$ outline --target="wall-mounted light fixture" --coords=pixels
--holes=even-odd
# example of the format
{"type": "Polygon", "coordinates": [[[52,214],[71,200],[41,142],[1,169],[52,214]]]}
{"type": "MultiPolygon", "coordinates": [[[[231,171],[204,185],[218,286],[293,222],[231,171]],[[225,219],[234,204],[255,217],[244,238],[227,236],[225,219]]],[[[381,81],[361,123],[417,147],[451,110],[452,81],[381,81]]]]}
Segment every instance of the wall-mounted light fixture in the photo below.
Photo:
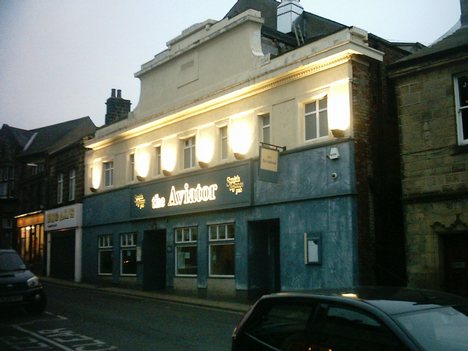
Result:
{"type": "Polygon", "coordinates": [[[172,174],[173,173],[167,170],[163,170],[162,172],[164,176],[171,176],[172,174]]]}
{"type": "Polygon", "coordinates": [[[94,193],[98,191],[99,190],[93,187],[88,188],[90,189],[90,191],[94,193]]]}
{"type": "Polygon", "coordinates": [[[102,172],[102,160],[101,158],[97,158],[93,160],[93,164],[91,170],[91,185],[90,189],[92,192],[96,192],[99,188],[101,184],[102,172]]]}
{"type": "Polygon", "coordinates": [[[345,131],[340,129],[331,129],[331,132],[333,136],[337,138],[341,138],[345,136],[345,131]]]}
{"type": "Polygon", "coordinates": [[[208,168],[209,164],[205,162],[199,161],[198,162],[199,166],[202,168],[208,168]]]}
{"type": "Polygon", "coordinates": [[[234,157],[238,160],[242,160],[245,159],[245,155],[240,153],[234,153],[234,157]]]}
{"type": "Polygon", "coordinates": [[[151,156],[148,144],[138,146],[135,150],[135,166],[136,178],[140,181],[144,181],[147,176],[148,176],[150,167],[150,160],[151,156]]]}
{"type": "Polygon", "coordinates": [[[254,136],[254,125],[253,116],[248,113],[244,113],[239,115],[231,117],[229,121],[228,130],[228,136],[230,147],[234,154],[235,158],[239,160],[244,159],[246,154],[250,151],[253,142],[254,136]]]}
{"type": "Polygon", "coordinates": [[[143,177],[139,175],[136,176],[136,177],[138,181],[145,181],[145,177],[143,177]]]}
{"type": "Polygon", "coordinates": [[[178,139],[174,137],[162,140],[161,149],[161,161],[162,171],[165,176],[170,176],[174,170],[176,166],[177,160],[177,155],[178,139]]]}
{"type": "Polygon", "coordinates": [[[201,168],[206,168],[213,158],[215,149],[215,130],[214,125],[210,125],[198,129],[196,136],[196,157],[201,168]]]}

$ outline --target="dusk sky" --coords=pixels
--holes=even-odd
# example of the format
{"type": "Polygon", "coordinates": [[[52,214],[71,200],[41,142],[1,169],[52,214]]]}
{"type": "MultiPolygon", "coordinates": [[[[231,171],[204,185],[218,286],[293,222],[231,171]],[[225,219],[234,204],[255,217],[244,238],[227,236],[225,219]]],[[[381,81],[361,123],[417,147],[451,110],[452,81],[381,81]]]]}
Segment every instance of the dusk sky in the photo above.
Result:
{"type": "MultiPolygon", "coordinates": [[[[221,20],[234,4],[236,0],[173,0],[169,1],[157,0],[0,0],[0,126],[5,123],[11,126],[26,129],[33,129],[89,115],[97,126],[104,125],[105,103],[113,88],[122,90],[122,97],[132,101],[132,111],[138,103],[140,83],[134,75],[144,63],[166,48],[166,43],[191,25],[209,19],[221,20]]],[[[460,0],[302,0],[301,4],[307,11],[349,26],[356,26],[390,41],[419,42],[428,46],[455,25],[460,15],[460,0]]]]}

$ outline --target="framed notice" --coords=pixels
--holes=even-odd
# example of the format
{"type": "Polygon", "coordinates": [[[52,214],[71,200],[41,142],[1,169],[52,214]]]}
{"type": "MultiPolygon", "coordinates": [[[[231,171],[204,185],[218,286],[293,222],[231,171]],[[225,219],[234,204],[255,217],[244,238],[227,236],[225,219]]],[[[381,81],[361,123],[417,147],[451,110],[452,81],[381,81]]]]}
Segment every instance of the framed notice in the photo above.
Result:
{"type": "Polygon", "coordinates": [[[304,233],[304,264],[321,264],[321,249],[322,251],[321,244],[321,233],[304,233]]]}

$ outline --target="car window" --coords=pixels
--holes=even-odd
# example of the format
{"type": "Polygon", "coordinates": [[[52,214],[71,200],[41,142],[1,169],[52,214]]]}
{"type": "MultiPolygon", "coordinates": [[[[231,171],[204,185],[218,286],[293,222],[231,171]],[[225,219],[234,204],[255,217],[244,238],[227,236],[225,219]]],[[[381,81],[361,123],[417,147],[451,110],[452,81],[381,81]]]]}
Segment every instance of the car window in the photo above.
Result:
{"type": "Polygon", "coordinates": [[[263,309],[246,327],[244,331],[250,339],[248,349],[255,350],[268,350],[301,351],[308,350],[312,344],[311,335],[308,331],[308,324],[315,310],[315,304],[298,302],[287,302],[273,305],[263,309]]]}
{"type": "Polygon", "coordinates": [[[8,271],[23,270],[27,268],[17,253],[13,252],[2,252],[4,253],[0,253],[0,271],[8,271]]]}
{"type": "Polygon", "coordinates": [[[442,350],[447,351],[457,351],[468,350],[468,306],[462,306],[458,307],[453,307],[435,308],[423,311],[402,314],[396,317],[404,329],[418,341],[423,346],[425,350],[432,351],[442,350]]]}
{"type": "Polygon", "coordinates": [[[322,306],[323,318],[319,333],[319,346],[324,349],[336,351],[373,351],[377,350],[382,351],[407,350],[394,334],[378,320],[366,312],[351,308],[339,306],[322,306]]]}

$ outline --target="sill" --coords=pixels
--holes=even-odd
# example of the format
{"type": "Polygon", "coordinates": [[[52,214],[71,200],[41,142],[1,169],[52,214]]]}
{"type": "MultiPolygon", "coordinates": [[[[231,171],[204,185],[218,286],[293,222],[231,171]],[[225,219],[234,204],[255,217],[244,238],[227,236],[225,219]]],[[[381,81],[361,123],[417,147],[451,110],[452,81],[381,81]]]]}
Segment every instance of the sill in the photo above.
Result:
{"type": "Polygon", "coordinates": [[[112,273],[98,273],[98,276],[112,276],[112,273]]]}
{"type": "Polygon", "coordinates": [[[220,279],[234,279],[235,277],[235,275],[209,275],[209,278],[220,279]]]}

